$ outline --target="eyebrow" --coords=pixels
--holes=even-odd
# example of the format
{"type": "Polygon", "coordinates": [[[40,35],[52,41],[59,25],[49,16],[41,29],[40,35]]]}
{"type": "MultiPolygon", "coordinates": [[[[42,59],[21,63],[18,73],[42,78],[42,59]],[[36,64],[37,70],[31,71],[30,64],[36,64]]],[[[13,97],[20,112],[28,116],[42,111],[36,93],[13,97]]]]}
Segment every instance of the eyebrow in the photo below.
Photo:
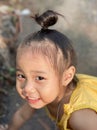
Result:
{"type": "MultiPolygon", "coordinates": [[[[33,70],[30,72],[34,73],[38,73],[41,74],[39,73],[44,74],[48,74],[46,72],[37,70],[33,70]]],[[[16,71],[21,71],[22,73],[22,70],[18,68],[16,68],[16,71]]]]}
{"type": "Polygon", "coordinates": [[[39,73],[44,74],[48,74],[46,72],[37,70],[31,71],[33,73],[38,73],[41,74],[39,73]]]}
{"type": "Polygon", "coordinates": [[[23,71],[21,69],[17,68],[16,67],[16,71],[23,71]]]}

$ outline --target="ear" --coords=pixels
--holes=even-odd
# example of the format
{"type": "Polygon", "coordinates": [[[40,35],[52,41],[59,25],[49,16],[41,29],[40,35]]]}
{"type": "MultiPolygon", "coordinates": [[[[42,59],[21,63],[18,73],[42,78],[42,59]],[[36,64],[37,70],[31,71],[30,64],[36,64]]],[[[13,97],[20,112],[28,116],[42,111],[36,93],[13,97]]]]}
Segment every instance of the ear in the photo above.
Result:
{"type": "Polygon", "coordinates": [[[64,71],[62,78],[62,85],[67,86],[72,80],[75,74],[75,67],[74,66],[70,66],[67,70],[64,71]]]}

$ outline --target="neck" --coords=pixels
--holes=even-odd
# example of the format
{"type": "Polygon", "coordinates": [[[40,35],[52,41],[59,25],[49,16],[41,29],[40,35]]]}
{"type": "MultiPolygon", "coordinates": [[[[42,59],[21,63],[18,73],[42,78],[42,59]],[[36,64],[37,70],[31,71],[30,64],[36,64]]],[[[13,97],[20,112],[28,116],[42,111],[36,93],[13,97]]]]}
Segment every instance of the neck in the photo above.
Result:
{"type": "Polygon", "coordinates": [[[48,109],[51,115],[55,118],[57,118],[57,122],[58,121],[61,119],[64,112],[64,104],[65,104],[69,103],[71,95],[73,91],[71,90],[72,91],[68,90],[70,91],[66,90],[69,91],[59,100],[58,96],[56,99],[56,100],[48,105],[47,106],[48,109]]]}
{"type": "Polygon", "coordinates": [[[60,120],[63,114],[63,110],[64,100],[66,98],[62,97],[61,100],[58,100],[58,98],[53,102],[48,105],[47,106],[48,109],[51,115],[56,119],[58,116],[58,120],[60,120]]]}
{"type": "Polygon", "coordinates": [[[50,115],[51,114],[56,120],[58,116],[58,120],[57,120],[58,122],[61,118],[63,114],[63,103],[59,102],[61,103],[54,104],[56,103],[48,105],[47,107],[49,111],[50,115]]]}

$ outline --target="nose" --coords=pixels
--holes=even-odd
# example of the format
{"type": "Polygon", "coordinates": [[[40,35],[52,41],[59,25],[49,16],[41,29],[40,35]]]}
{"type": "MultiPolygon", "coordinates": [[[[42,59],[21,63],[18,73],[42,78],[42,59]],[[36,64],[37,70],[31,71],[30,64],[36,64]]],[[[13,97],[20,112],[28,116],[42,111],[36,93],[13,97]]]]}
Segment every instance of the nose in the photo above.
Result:
{"type": "Polygon", "coordinates": [[[36,93],[36,88],[34,87],[35,85],[31,82],[27,82],[26,84],[25,82],[24,88],[23,86],[22,92],[24,96],[29,96],[36,93]]]}

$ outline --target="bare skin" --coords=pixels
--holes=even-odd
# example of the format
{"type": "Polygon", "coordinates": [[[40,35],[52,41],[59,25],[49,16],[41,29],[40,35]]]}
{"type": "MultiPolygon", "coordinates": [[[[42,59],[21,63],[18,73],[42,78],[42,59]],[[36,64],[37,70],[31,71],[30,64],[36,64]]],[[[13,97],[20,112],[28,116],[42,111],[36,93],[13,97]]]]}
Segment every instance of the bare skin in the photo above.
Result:
{"type": "Polygon", "coordinates": [[[27,120],[31,118],[35,111],[35,109],[33,109],[27,104],[29,103],[25,103],[22,107],[19,108],[21,109],[17,109],[19,110],[15,112],[17,113],[15,113],[13,118],[9,125],[8,130],[14,130],[12,129],[16,130],[20,130],[19,129],[27,120]]]}
{"type": "Polygon", "coordinates": [[[97,130],[97,113],[94,111],[90,109],[81,109],[83,110],[79,110],[73,113],[72,114],[69,120],[69,124],[68,122],[69,125],[69,128],[71,128],[71,130],[97,130]]]}

